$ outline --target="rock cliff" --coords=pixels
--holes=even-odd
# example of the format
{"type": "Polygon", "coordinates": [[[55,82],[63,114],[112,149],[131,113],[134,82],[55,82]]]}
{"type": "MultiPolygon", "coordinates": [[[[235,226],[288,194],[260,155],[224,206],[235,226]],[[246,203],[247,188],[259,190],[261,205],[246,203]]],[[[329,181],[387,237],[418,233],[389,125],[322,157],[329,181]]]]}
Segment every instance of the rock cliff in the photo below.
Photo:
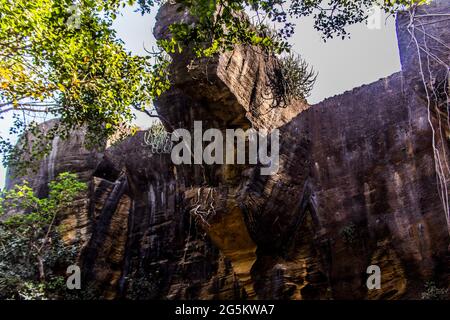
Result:
{"type": "MultiPolygon", "coordinates": [[[[312,105],[298,101],[276,108],[270,86],[270,77],[276,67],[275,58],[253,48],[237,47],[232,51],[190,64],[191,57],[184,54],[173,55],[171,68],[172,86],[155,104],[168,132],[178,127],[193,130],[193,120],[203,120],[203,128],[280,129],[280,168],[276,175],[261,176],[257,166],[241,165],[173,165],[169,154],[154,154],[144,143],[144,131],[114,146],[91,151],[83,147],[83,130],[74,132],[69,140],[54,140],[52,153],[41,165],[39,173],[31,177],[34,187],[44,196],[46,183],[60,171],[73,171],[89,184],[89,191],[74,203],[76,209],[61,218],[66,243],[80,245],[82,249],[79,261],[83,275],[83,286],[91,288],[103,298],[184,299],[418,299],[426,281],[432,280],[446,288],[449,284],[450,266],[448,212],[448,193],[449,127],[445,116],[448,100],[434,93],[447,90],[448,65],[450,61],[450,20],[439,15],[450,12],[450,2],[438,0],[414,13],[400,13],[397,18],[397,30],[402,71],[386,78],[312,105]],[[381,290],[368,290],[366,285],[368,265],[379,265],[382,273],[381,290]]],[[[157,38],[166,38],[170,22],[190,18],[171,5],[164,5],[159,12],[154,33],[157,38]]]]}

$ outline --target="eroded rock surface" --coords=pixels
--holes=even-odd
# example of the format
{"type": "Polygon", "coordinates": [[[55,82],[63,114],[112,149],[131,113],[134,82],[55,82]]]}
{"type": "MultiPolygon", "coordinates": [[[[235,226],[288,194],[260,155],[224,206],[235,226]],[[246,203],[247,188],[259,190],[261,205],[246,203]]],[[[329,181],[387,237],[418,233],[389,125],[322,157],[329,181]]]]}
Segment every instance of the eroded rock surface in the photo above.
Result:
{"type": "MultiPolygon", "coordinates": [[[[88,152],[82,148],[83,133],[74,134],[68,141],[56,141],[54,150],[33,181],[34,188],[44,188],[50,176],[68,170],[78,173],[90,186],[89,192],[75,204],[79,209],[62,217],[66,243],[81,243],[83,249],[80,258],[85,284],[95,288],[104,298],[215,299],[381,299],[419,298],[426,281],[432,280],[442,287],[449,286],[449,229],[442,200],[447,182],[436,178],[436,156],[443,162],[442,173],[448,177],[448,125],[442,121],[441,106],[433,106],[428,98],[448,74],[442,63],[449,64],[450,22],[437,14],[450,12],[450,2],[440,0],[417,10],[421,20],[416,29],[411,29],[411,16],[407,13],[398,14],[397,25],[402,71],[389,77],[310,106],[304,101],[296,101],[282,108],[273,108],[273,99],[267,79],[275,65],[272,58],[252,48],[241,47],[216,57],[190,64],[190,56],[174,55],[171,68],[173,87],[157,101],[157,108],[167,129],[184,128],[192,131],[194,119],[203,121],[204,128],[280,129],[280,170],[273,176],[260,176],[258,167],[242,165],[173,165],[169,154],[153,154],[144,143],[144,131],[104,151],[88,152]],[[367,290],[367,266],[376,264],[382,269],[382,285],[380,290],[367,290]],[[425,46],[433,54],[426,61],[417,55],[425,46]]],[[[171,22],[191,18],[169,5],[164,5],[158,15],[154,34],[159,38],[167,36],[167,27],[171,22]]],[[[435,99],[447,104],[441,96],[435,99]]]]}

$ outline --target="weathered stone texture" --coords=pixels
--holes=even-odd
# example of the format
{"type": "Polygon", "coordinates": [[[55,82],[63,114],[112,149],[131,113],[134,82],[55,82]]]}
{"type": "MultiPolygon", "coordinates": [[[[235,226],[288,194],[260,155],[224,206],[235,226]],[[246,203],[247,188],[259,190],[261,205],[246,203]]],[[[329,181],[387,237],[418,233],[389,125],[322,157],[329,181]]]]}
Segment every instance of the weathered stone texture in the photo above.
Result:
{"type": "MultiPolygon", "coordinates": [[[[448,140],[450,128],[439,120],[443,113],[440,106],[430,108],[424,88],[408,13],[398,16],[398,35],[403,71],[311,106],[304,101],[297,101],[281,109],[273,109],[267,79],[274,57],[266,56],[251,48],[238,47],[232,51],[187,67],[192,56],[173,55],[172,74],[173,87],[157,101],[157,108],[168,131],[181,127],[192,130],[194,120],[202,120],[205,128],[280,129],[280,169],[276,175],[260,176],[258,166],[174,166],[167,154],[153,154],[143,144],[143,132],[101,152],[88,152],[81,147],[82,135],[76,133],[66,142],[56,142],[57,150],[43,164],[34,184],[34,188],[44,188],[49,176],[65,170],[78,172],[90,185],[89,194],[76,202],[79,209],[62,218],[67,243],[82,240],[83,248],[80,258],[86,282],[101,290],[103,298],[218,299],[382,299],[419,298],[426,281],[433,280],[441,287],[449,285],[449,229],[437,187],[435,155],[447,163],[449,157],[448,140]],[[366,290],[366,268],[374,263],[382,269],[382,290],[366,290]],[[137,296],[133,288],[141,282],[146,285],[137,296]],[[437,144],[433,149],[433,134],[437,144]]],[[[426,44],[436,61],[430,63],[430,69],[439,79],[424,78],[428,89],[442,90],[442,62],[449,63],[449,21],[435,14],[450,12],[449,0],[439,1],[417,10],[421,25],[416,27],[428,33],[426,44]]],[[[167,36],[167,26],[173,21],[193,19],[183,12],[176,12],[174,6],[164,5],[158,16],[154,32],[158,39],[167,36]]],[[[418,36],[418,45],[425,45],[424,38],[418,36]]]]}

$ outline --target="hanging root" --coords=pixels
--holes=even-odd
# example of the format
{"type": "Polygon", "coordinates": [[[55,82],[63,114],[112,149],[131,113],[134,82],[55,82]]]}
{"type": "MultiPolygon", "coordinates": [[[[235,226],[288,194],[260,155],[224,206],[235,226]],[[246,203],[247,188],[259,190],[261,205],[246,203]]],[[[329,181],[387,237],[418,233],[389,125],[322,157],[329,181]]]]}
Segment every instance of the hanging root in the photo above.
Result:
{"type": "Polygon", "coordinates": [[[416,15],[416,6],[409,11],[410,17],[410,21],[407,29],[412,38],[417,50],[421,78],[426,95],[428,121],[432,131],[432,144],[436,176],[437,180],[437,190],[443,206],[447,223],[447,228],[450,234],[450,210],[448,188],[449,174],[450,170],[447,158],[445,143],[447,138],[443,135],[445,131],[442,126],[443,119],[447,125],[446,129],[450,131],[450,117],[449,106],[450,100],[448,94],[449,90],[450,66],[430,50],[431,49],[450,52],[450,47],[446,44],[436,37],[426,32],[424,26],[444,21],[445,20],[431,21],[426,21],[427,18],[437,16],[434,14],[426,14],[416,15]],[[446,73],[442,82],[438,82],[439,75],[432,72],[431,63],[437,64],[446,73]],[[432,120],[432,110],[437,116],[437,129],[432,120]],[[424,41],[421,45],[417,39],[416,34],[420,35],[424,41]],[[432,47],[429,46],[428,40],[436,45],[432,47]],[[428,82],[426,78],[426,72],[428,76],[428,82]]]}
{"type": "Polygon", "coordinates": [[[214,194],[214,188],[198,188],[196,195],[194,198],[194,203],[190,206],[189,215],[189,228],[188,235],[185,242],[184,251],[182,261],[183,265],[186,261],[186,258],[189,247],[189,242],[192,240],[191,237],[192,221],[194,220],[196,224],[200,224],[200,225],[204,230],[210,227],[209,223],[206,221],[210,218],[217,212],[214,206],[215,199],[214,194]],[[205,195],[204,190],[206,191],[206,197],[205,195]]]}
{"type": "Polygon", "coordinates": [[[196,195],[195,199],[195,203],[191,206],[190,213],[191,216],[194,217],[196,222],[201,224],[204,227],[208,227],[210,226],[207,220],[216,213],[214,205],[215,200],[214,195],[214,189],[212,188],[199,188],[196,195]],[[202,191],[206,189],[206,197],[204,200],[203,192],[202,191]]]}

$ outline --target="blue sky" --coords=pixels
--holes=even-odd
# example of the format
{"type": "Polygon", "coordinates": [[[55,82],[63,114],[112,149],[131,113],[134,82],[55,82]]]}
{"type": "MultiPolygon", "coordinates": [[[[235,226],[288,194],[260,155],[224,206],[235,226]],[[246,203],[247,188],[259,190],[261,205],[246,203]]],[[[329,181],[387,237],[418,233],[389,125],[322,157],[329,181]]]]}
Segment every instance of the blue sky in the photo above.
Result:
{"type": "MultiPolygon", "coordinates": [[[[362,85],[370,83],[400,70],[400,64],[396,39],[394,18],[382,19],[381,28],[370,30],[364,23],[350,27],[351,38],[346,40],[332,39],[324,43],[319,33],[313,29],[313,22],[311,18],[306,18],[297,24],[296,33],[292,40],[294,51],[300,54],[318,73],[318,77],[311,95],[308,100],[312,104],[319,102],[324,99],[362,85]]],[[[149,15],[142,16],[129,7],[124,9],[122,15],[117,18],[114,25],[118,37],[124,41],[127,48],[135,54],[142,55],[146,54],[144,48],[151,49],[155,44],[155,40],[152,34],[152,30],[155,20],[155,12],[149,15]]],[[[149,119],[144,116],[137,115],[136,124],[143,128],[148,127],[149,119]]],[[[10,121],[6,119],[1,121],[0,134],[7,134],[10,121]]],[[[6,169],[0,166],[0,188],[4,187],[6,169]]]]}

